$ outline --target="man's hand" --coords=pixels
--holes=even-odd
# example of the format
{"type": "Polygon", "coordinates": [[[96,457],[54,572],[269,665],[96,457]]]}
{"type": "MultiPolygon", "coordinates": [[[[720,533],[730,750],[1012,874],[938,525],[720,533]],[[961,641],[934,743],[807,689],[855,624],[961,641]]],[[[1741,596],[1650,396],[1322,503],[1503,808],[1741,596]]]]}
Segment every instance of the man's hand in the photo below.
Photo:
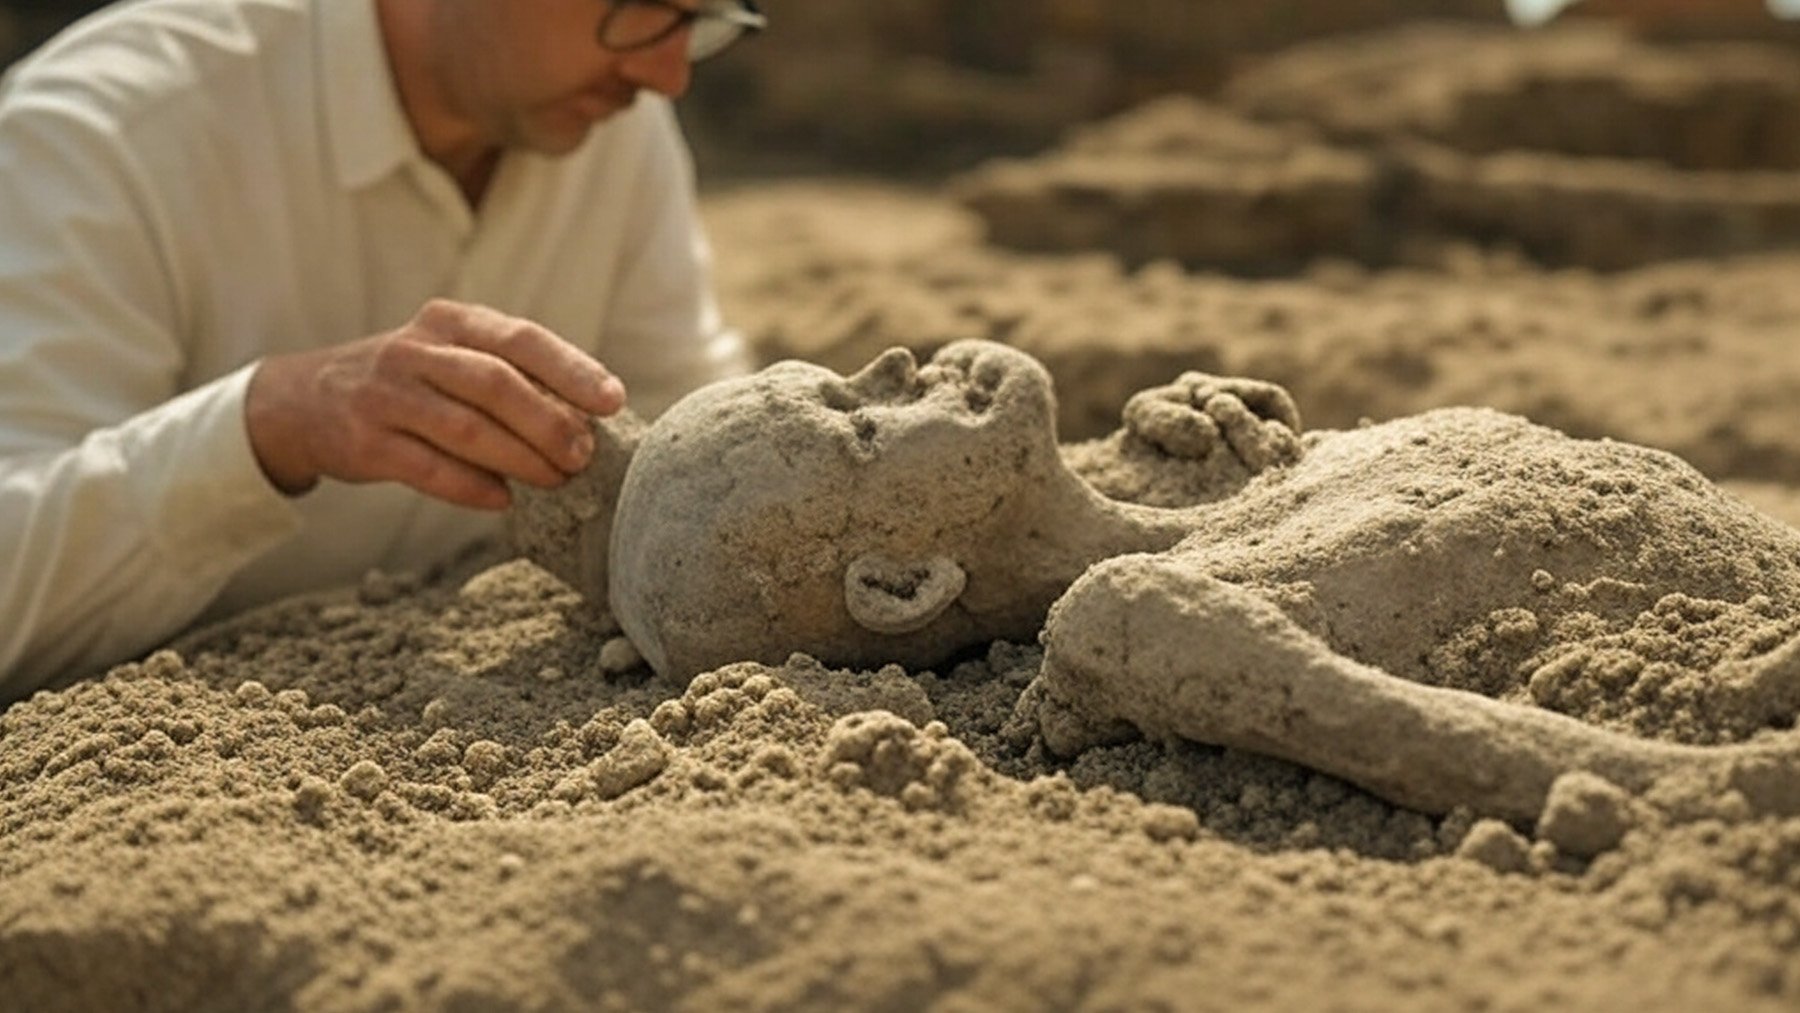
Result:
{"type": "Polygon", "coordinates": [[[551,489],[585,465],[594,447],[589,416],[616,413],[626,401],[622,383],[593,358],[539,325],[480,306],[434,299],[398,330],[327,348],[265,359],[253,375],[247,394],[246,421],[253,450],[269,479],[288,495],[304,492],[325,476],[349,482],[399,481],[433,497],[464,506],[497,510],[509,506],[508,478],[551,489]]]}

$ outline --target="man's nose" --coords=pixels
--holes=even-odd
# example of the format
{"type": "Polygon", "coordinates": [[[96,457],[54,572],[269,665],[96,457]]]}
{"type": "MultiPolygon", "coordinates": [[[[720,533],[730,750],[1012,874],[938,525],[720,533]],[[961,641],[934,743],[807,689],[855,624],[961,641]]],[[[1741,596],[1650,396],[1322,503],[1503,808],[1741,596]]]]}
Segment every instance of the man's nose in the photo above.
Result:
{"type": "Polygon", "coordinates": [[[674,33],[653,46],[627,54],[620,67],[622,74],[633,83],[673,99],[683,95],[690,84],[692,68],[688,53],[689,41],[692,29],[688,27],[674,33]]]}

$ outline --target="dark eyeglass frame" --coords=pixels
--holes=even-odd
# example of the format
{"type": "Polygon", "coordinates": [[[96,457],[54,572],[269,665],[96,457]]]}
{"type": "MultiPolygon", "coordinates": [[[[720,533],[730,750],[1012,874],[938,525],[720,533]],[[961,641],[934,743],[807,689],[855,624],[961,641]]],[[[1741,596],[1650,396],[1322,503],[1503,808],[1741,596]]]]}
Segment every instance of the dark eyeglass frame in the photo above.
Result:
{"type": "Polygon", "coordinates": [[[763,30],[767,24],[767,18],[753,0],[703,0],[698,6],[690,8],[672,0],[612,0],[599,25],[597,39],[602,48],[618,53],[632,52],[652,48],[688,26],[695,25],[695,31],[689,41],[689,60],[694,64],[719,54],[745,36],[763,30]],[[661,8],[676,15],[666,28],[647,38],[621,43],[608,40],[618,15],[634,6],[661,8]]]}

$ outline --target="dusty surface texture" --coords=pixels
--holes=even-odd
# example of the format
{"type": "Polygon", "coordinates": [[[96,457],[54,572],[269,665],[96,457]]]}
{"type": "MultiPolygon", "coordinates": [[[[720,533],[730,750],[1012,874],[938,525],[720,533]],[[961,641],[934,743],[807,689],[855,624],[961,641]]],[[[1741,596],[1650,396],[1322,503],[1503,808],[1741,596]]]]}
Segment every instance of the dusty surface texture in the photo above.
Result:
{"type": "MultiPolygon", "coordinates": [[[[976,647],[932,668],[830,669],[803,659],[725,666],[686,683],[654,675],[614,620],[537,567],[499,554],[428,575],[372,575],[354,590],[277,605],[81,684],[13,703],[0,718],[0,1004],[25,1009],[1183,1009],[1792,1010],[1800,1000],[1800,821],[1775,805],[1792,783],[1676,772],[1637,794],[1584,772],[1554,779],[1534,821],[1402,807],[1293,762],[1181,740],[1122,736],[1059,755],[1032,720],[1046,656],[1030,635],[976,647]]],[[[1165,504],[1192,494],[1176,476],[1107,439],[1133,395],[1193,371],[1264,378],[1289,387],[1308,430],[1348,430],[1449,405],[1492,405],[1578,437],[1612,437],[1670,451],[1768,516],[1800,523],[1796,254],[1667,262],[1614,272],[1541,268],[1509,249],[1448,242],[1379,270],[1335,255],[1290,275],[1251,279],[1097,252],[1025,255],[980,243],[981,221],[939,191],[836,179],[720,189],[708,197],[727,309],[767,357],[801,356],[847,372],[895,343],[928,354],[970,336],[1030,351],[1055,377],[1066,461],[1115,496],[1165,504]]],[[[1526,574],[1523,606],[1475,593],[1505,560],[1438,541],[1444,563],[1422,583],[1375,580],[1333,642],[1337,655],[1646,742],[1698,748],[1790,743],[1796,704],[1792,617],[1750,591],[1780,560],[1745,551],[1690,526],[1618,560],[1623,575],[1681,552],[1677,593],[1646,597],[1594,553],[1580,579],[1526,574]],[[1463,619],[1425,659],[1366,643],[1413,609],[1463,619]]],[[[1498,502],[1496,531],[1611,523],[1583,494],[1620,501],[1638,493],[1573,484],[1561,494],[1498,502]]],[[[1297,515],[1338,532],[1442,483],[1319,492],[1297,515]]],[[[1220,533],[1211,551],[1283,578],[1294,542],[1260,554],[1220,533]]],[[[1704,522],[1719,503],[1699,492],[1686,516],[1704,522]]]]}

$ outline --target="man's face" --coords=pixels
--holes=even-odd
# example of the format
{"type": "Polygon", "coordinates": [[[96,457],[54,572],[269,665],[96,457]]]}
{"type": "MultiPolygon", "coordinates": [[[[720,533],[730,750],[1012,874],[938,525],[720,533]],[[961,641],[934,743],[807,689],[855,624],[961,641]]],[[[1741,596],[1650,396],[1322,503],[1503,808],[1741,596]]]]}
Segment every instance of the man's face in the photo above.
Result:
{"type": "Polygon", "coordinates": [[[553,155],[564,154],[579,146],[594,125],[629,107],[644,88],[674,99],[686,91],[691,70],[687,52],[689,29],[683,29],[647,48],[621,53],[607,50],[597,40],[601,20],[618,0],[442,0],[435,6],[432,27],[434,74],[457,115],[475,126],[489,143],[553,155]]]}

